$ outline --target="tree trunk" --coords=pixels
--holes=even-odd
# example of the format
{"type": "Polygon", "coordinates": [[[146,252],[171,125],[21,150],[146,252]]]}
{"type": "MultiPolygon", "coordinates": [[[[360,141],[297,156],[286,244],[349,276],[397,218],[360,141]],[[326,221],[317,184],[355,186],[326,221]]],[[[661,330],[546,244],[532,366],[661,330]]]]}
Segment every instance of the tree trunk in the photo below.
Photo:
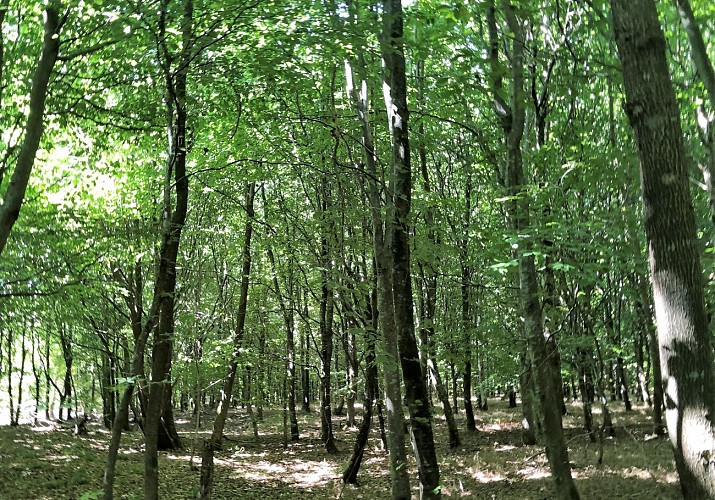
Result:
{"type": "Polygon", "coordinates": [[[206,500],[210,499],[212,485],[203,481],[211,481],[213,477],[213,455],[215,450],[221,449],[223,433],[232,397],[240,353],[243,343],[245,324],[247,309],[251,267],[252,260],[251,255],[251,242],[253,231],[255,188],[255,182],[250,182],[246,187],[245,203],[246,219],[242,256],[241,280],[238,309],[236,317],[236,326],[233,338],[233,351],[227,374],[225,378],[218,412],[214,424],[210,442],[204,443],[202,458],[200,492],[206,492],[207,496],[199,495],[199,499],[206,500]]]}
{"type": "Polygon", "coordinates": [[[703,296],[702,273],[694,214],[691,202],[685,153],[677,103],[671,81],[665,52],[666,42],[659,23],[657,10],[653,0],[612,0],[614,30],[622,64],[626,96],[626,111],[633,129],[639,153],[644,220],[649,252],[666,408],[666,420],[684,498],[715,498],[715,434],[711,421],[715,409],[710,338],[703,296]]]}
{"type": "MultiPolygon", "coordinates": [[[[562,426],[562,415],[554,384],[554,373],[548,358],[549,351],[544,329],[534,257],[531,242],[526,238],[518,249],[519,295],[522,316],[533,369],[534,381],[543,423],[543,434],[550,466],[555,483],[557,496],[562,499],[579,499],[571,473],[571,468],[562,426]]],[[[507,25],[513,36],[511,48],[511,63],[512,85],[511,104],[507,104],[501,96],[501,77],[499,71],[497,31],[494,6],[491,2],[488,11],[488,18],[492,69],[492,87],[497,113],[501,119],[506,141],[506,182],[509,196],[514,198],[508,202],[509,217],[512,227],[518,234],[522,234],[529,229],[529,198],[524,186],[524,178],[521,149],[525,117],[523,102],[524,56],[524,42],[521,25],[509,0],[503,0],[502,5],[507,25]]]]}
{"type": "MultiPolygon", "coordinates": [[[[373,406],[377,391],[377,369],[375,353],[377,318],[374,314],[371,320],[371,327],[367,327],[366,336],[365,359],[366,369],[365,392],[363,403],[363,416],[349,464],[342,476],[343,482],[353,484],[357,483],[357,475],[364,455],[364,451],[368,440],[373,414],[373,406]]],[[[372,301],[373,305],[377,301],[372,301]]]]}
{"type": "Polygon", "coordinates": [[[146,500],[158,500],[158,437],[164,403],[166,399],[165,391],[170,390],[170,371],[173,346],[176,279],[176,269],[181,233],[185,223],[188,206],[189,183],[186,173],[187,140],[186,125],[187,112],[186,105],[186,82],[192,55],[192,44],[193,0],[184,2],[181,26],[183,43],[182,52],[177,62],[178,68],[174,71],[171,66],[174,55],[169,54],[166,38],[166,23],[168,12],[168,0],[164,0],[160,8],[160,64],[165,70],[165,102],[166,106],[169,156],[165,171],[162,240],[159,252],[159,264],[156,275],[155,293],[159,294],[159,313],[152,350],[152,375],[145,426],[145,464],[144,495],[146,500]],[[175,190],[175,203],[172,208],[172,185],[175,190]]]}
{"type": "Polygon", "coordinates": [[[437,275],[435,273],[423,279],[424,309],[424,314],[420,326],[424,333],[423,337],[425,342],[424,350],[428,373],[432,384],[436,389],[439,399],[442,404],[449,435],[449,444],[451,449],[458,448],[461,444],[459,433],[452,408],[449,399],[449,395],[440,373],[436,365],[436,348],[434,344],[434,320],[437,297],[436,295],[437,283],[437,275]]]}
{"type": "Polygon", "coordinates": [[[520,353],[520,374],[519,378],[522,407],[522,441],[524,445],[533,445],[537,443],[537,437],[540,433],[539,428],[540,426],[535,411],[535,394],[533,382],[533,374],[531,361],[527,349],[522,349],[520,353]]]}
{"type": "Polygon", "coordinates": [[[477,431],[472,402],[472,354],[471,347],[472,339],[470,334],[471,330],[471,306],[469,290],[470,269],[466,262],[466,249],[463,248],[459,258],[462,260],[461,269],[462,282],[460,286],[461,296],[461,319],[464,341],[462,345],[464,350],[463,354],[464,366],[462,373],[463,383],[463,401],[465,412],[467,430],[473,432],[477,431]]]}
{"type": "MultiPolygon", "coordinates": [[[[275,257],[272,250],[268,248],[267,253],[273,272],[273,284],[274,292],[277,296],[283,318],[286,335],[286,366],[287,400],[287,406],[290,424],[290,432],[291,440],[295,441],[299,440],[299,430],[296,411],[295,348],[295,342],[294,338],[295,326],[293,308],[286,305],[284,296],[281,290],[275,261],[275,257]]],[[[289,283],[289,290],[292,290],[292,283],[289,283]]],[[[291,276],[288,281],[293,281],[291,276]]]]}
{"type": "MultiPolygon", "coordinates": [[[[13,385],[12,381],[13,367],[13,353],[14,333],[12,327],[7,330],[6,338],[7,336],[7,357],[8,361],[7,366],[7,389],[9,404],[10,425],[15,426],[18,424],[13,421],[14,411],[14,398],[12,390],[13,385]]],[[[46,367],[47,371],[49,372],[49,367],[46,367]]],[[[0,336],[0,342],[2,339],[0,336]]],[[[0,347],[1,349],[1,342],[0,347]]]]}
{"type": "MultiPolygon", "coordinates": [[[[321,289],[320,312],[320,350],[321,371],[320,376],[320,399],[321,439],[328,454],[337,452],[332,426],[332,409],[331,370],[333,359],[333,323],[334,301],[333,291],[329,281],[328,270],[331,266],[329,243],[325,233],[321,239],[321,289]]],[[[323,212],[327,217],[328,199],[328,194],[327,180],[323,178],[323,193],[322,208],[323,212]]],[[[327,233],[327,228],[322,229],[327,233]]]]}
{"type": "Polygon", "coordinates": [[[0,254],[2,254],[13,226],[18,218],[44,128],[45,101],[47,96],[49,83],[53,68],[57,59],[60,43],[59,31],[63,23],[59,20],[59,13],[62,9],[56,6],[48,6],[45,10],[44,35],[41,56],[32,79],[29,106],[29,112],[24,133],[24,139],[8,187],[3,197],[3,202],[0,208],[0,254]]]}
{"type": "MultiPolygon", "coordinates": [[[[411,499],[405,447],[405,431],[398,359],[397,335],[394,320],[394,307],[392,295],[392,278],[390,268],[390,256],[388,251],[391,237],[391,205],[386,203],[387,214],[385,227],[383,228],[382,203],[377,185],[377,171],[375,151],[369,117],[369,105],[363,60],[360,56],[359,70],[361,78],[361,91],[355,87],[352,66],[346,62],[347,89],[357,111],[362,130],[362,141],[368,176],[367,181],[373,232],[373,246],[377,293],[377,304],[378,324],[383,342],[385,359],[383,366],[383,375],[385,383],[385,395],[387,414],[388,439],[391,479],[391,493],[394,500],[411,499]]],[[[381,403],[378,403],[378,413],[381,419],[381,429],[385,429],[382,420],[381,403]]]]}
{"type": "Polygon", "coordinates": [[[388,112],[392,143],[392,155],[394,203],[392,250],[393,294],[395,317],[403,379],[405,384],[405,394],[410,416],[412,443],[417,462],[420,482],[420,494],[422,498],[441,498],[440,478],[432,427],[432,415],[426,381],[421,367],[415,334],[409,246],[411,192],[412,186],[409,148],[407,94],[405,59],[403,49],[403,14],[400,0],[387,0],[384,4],[383,20],[382,55],[385,66],[385,102],[388,112]]]}

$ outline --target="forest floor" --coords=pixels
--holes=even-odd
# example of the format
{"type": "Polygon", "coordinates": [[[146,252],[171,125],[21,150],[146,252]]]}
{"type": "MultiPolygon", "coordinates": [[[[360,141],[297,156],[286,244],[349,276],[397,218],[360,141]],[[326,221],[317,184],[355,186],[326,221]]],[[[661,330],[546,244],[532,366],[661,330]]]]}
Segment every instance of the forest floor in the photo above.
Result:
{"type": "MultiPolygon", "coordinates": [[[[343,486],[340,477],[352,451],[356,429],[341,428],[339,417],[334,422],[339,453],[328,455],[321,445],[319,416],[316,412],[298,415],[302,439],[283,448],[282,417],[280,411],[268,411],[259,427],[259,438],[255,440],[246,411],[238,409],[230,413],[224,449],[215,456],[214,499],[389,499],[389,461],[382,449],[376,418],[357,485],[343,486]]],[[[439,414],[435,432],[444,496],[450,498],[501,499],[549,499],[555,497],[543,447],[522,445],[519,426],[520,408],[508,409],[505,401],[489,400],[489,411],[477,413],[478,432],[469,434],[461,429],[462,446],[453,451],[449,449],[446,425],[439,414]]],[[[570,405],[565,424],[574,476],[582,499],[681,499],[669,443],[666,439],[650,437],[649,408],[640,406],[627,413],[616,403],[612,409],[617,434],[603,442],[603,464],[598,464],[599,445],[590,442],[580,427],[581,408],[570,405]]],[[[91,421],[86,436],[74,436],[70,426],[29,427],[0,427],[0,499],[63,499],[89,500],[101,497],[101,482],[110,434],[97,421],[91,421]]],[[[160,454],[160,497],[169,500],[194,499],[198,488],[201,444],[210,434],[210,426],[203,426],[196,433],[188,416],[178,414],[177,421],[185,450],[160,454]]],[[[138,430],[124,434],[117,469],[115,498],[139,500],[142,496],[143,474],[142,436],[138,430]]],[[[413,497],[417,496],[416,469],[411,458],[413,497]]],[[[458,422],[464,429],[463,414],[459,414],[458,422]]]]}

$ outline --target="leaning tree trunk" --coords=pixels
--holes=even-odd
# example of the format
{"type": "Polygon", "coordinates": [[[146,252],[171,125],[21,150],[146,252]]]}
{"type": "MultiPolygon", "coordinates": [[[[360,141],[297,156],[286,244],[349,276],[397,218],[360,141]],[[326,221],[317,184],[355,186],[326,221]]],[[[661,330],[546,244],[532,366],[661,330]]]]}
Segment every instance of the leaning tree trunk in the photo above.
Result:
{"type": "MultiPolygon", "coordinates": [[[[421,294],[423,306],[423,315],[421,323],[421,336],[426,342],[426,356],[427,374],[432,384],[435,388],[443,408],[443,412],[448,426],[450,448],[455,449],[461,445],[461,440],[446,386],[443,381],[437,365],[434,336],[435,330],[434,325],[436,309],[439,262],[438,251],[440,240],[435,225],[435,215],[433,207],[428,207],[424,214],[427,236],[433,248],[437,250],[432,259],[420,264],[423,276],[422,280],[424,289],[421,294]]],[[[429,194],[432,190],[427,165],[427,150],[425,142],[424,120],[420,120],[419,129],[420,139],[418,146],[419,158],[424,190],[429,194]]],[[[424,98],[424,61],[420,61],[417,66],[420,101],[424,98]]]]}
{"type": "MultiPolygon", "coordinates": [[[[3,203],[0,207],[0,255],[4,249],[11,231],[19,215],[44,128],[45,101],[47,96],[49,83],[53,68],[57,59],[60,45],[59,31],[63,23],[59,17],[60,7],[56,5],[46,7],[45,12],[44,35],[41,56],[32,79],[29,104],[29,112],[26,123],[23,142],[7,189],[3,196],[3,203]]],[[[0,60],[0,69],[4,61],[0,60]]],[[[3,9],[3,18],[5,13],[3,9]]]]}
{"type": "MultiPolygon", "coordinates": [[[[358,432],[352,455],[348,465],[342,476],[343,482],[353,484],[357,483],[357,475],[362,462],[369,435],[372,419],[374,402],[377,392],[377,367],[375,353],[377,319],[375,313],[374,308],[370,307],[371,316],[370,320],[370,324],[366,330],[365,365],[366,363],[365,378],[365,393],[363,403],[363,417],[358,432]]],[[[374,306],[377,301],[372,301],[370,305],[374,306]]]]}
{"type": "Polygon", "coordinates": [[[666,43],[659,21],[654,0],[612,0],[614,30],[623,72],[626,95],[626,111],[633,129],[639,153],[644,220],[648,246],[666,406],[666,420],[684,498],[715,498],[715,431],[711,423],[715,408],[710,335],[704,303],[701,265],[694,213],[691,202],[685,152],[678,107],[670,77],[666,54],[666,43]]]}
{"type": "Polygon", "coordinates": [[[392,143],[393,190],[394,218],[392,224],[392,265],[394,310],[406,399],[409,409],[413,449],[416,457],[420,482],[420,493],[422,498],[441,498],[440,478],[432,427],[432,413],[426,381],[421,367],[415,333],[412,288],[410,271],[409,222],[412,183],[408,129],[407,89],[403,37],[403,14],[400,0],[386,0],[384,4],[383,21],[382,52],[385,68],[385,102],[388,112],[392,143]]]}
{"type": "Polygon", "coordinates": [[[211,437],[203,445],[199,495],[199,500],[209,500],[211,496],[213,473],[213,465],[214,451],[221,448],[223,433],[229,408],[231,404],[233,389],[238,369],[238,362],[243,342],[248,299],[249,281],[251,269],[251,242],[253,230],[255,183],[251,181],[246,188],[245,208],[247,218],[244,236],[241,274],[241,280],[238,309],[236,317],[236,326],[233,336],[233,351],[227,374],[225,378],[218,413],[215,420],[211,437]]]}

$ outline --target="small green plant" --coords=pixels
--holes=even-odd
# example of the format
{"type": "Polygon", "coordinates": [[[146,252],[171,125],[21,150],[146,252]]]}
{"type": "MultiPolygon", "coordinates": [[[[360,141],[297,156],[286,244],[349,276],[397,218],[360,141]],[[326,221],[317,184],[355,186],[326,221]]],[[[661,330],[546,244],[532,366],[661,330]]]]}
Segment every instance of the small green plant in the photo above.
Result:
{"type": "Polygon", "coordinates": [[[101,490],[94,490],[88,491],[82,494],[79,498],[79,500],[96,500],[102,497],[103,495],[103,490],[99,489],[101,490]]]}

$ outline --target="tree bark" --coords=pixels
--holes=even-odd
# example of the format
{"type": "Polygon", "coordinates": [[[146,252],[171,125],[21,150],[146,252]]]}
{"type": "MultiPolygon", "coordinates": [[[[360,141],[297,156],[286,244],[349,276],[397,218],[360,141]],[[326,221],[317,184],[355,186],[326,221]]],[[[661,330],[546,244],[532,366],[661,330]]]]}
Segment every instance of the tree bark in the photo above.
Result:
{"type": "Polygon", "coordinates": [[[2,254],[13,226],[18,218],[44,129],[45,103],[52,71],[58,56],[60,42],[59,31],[62,25],[59,16],[59,6],[48,6],[45,10],[44,36],[41,56],[32,79],[29,107],[29,112],[24,133],[24,140],[12,175],[0,208],[0,254],[2,254]]]}
{"type": "Polygon", "coordinates": [[[392,265],[394,310],[406,399],[410,416],[412,443],[417,462],[420,482],[420,494],[422,498],[441,498],[440,478],[432,427],[432,415],[426,381],[421,367],[415,333],[409,245],[411,192],[412,180],[408,131],[407,82],[403,46],[403,16],[401,0],[388,0],[384,3],[382,45],[382,55],[385,67],[385,102],[388,113],[392,144],[393,190],[394,216],[392,227],[392,265]]]}
{"type": "MultiPolygon", "coordinates": [[[[383,342],[385,359],[383,366],[383,375],[385,383],[385,398],[387,412],[388,442],[390,461],[392,499],[399,500],[411,498],[405,446],[405,437],[404,414],[400,384],[399,357],[394,319],[394,307],[392,295],[392,281],[389,250],[391,235],[391,205],[386,203],[387,214],[385,227],[383,228],[382,203],[377,185],[378,177],[374,145],[369,117],[369,104],[367,92],[367,84],[364,78],[364,62],[361,56],[359,67],[361,88],[357,89],[354,83],[352,65],[347,62],[345,66],[348,92],[358,113],[362,131],[362,142],[367,170],[367,188],[372,222],[374,262],[376,279],[378,324],[383,342]]],[[[380,407],[378,402],[378,412],[381,416],[380,407]]]]}
{"type": "MultiPolygon", "coordinates": [[[[370,324],[366,331],[365,364],[366,364],[365,379],[365,392],[363,402],[363,416],[361,424],[359,428],[354,447],[353,452],[348,465],[342,476],[343,482],[353,484],[357,483],[357,475],[361,465],[368,439],[373,415],[374,402],[377,392],[377,369],[375,353],[377,320],[375,312],[371,313],[370,324]]],[[[374,311],[373,306],[376,306],[376,296],[371,302],[370,311],[374,311]]]]}
{"type": "MultiPolygon", "coordinates": [[[[555,390],[553,368],[548,358],[549,350],[544,330],[535,263],[530,239],[525,238],[518,249],[519,294],[520,306],[532,364],[532,371],[543,424],[543,433],[547,455],[555,484],[557,496],[562,499],[578,499],[579,495],[573,481],[566,443],[563,432],[561,408],[555,390]]],[[[508,204],[509,218],[513,229],[519,234],[527,233],[530,225],[529,198],[524,186],[524,178],[521,149],[525,118],[523,101],[524,97],[524,42],[521,25],[509,0],[503,0],[502,5],[507,25],[513,36],[511,51],[512,92],[509,105],[501,96],[501,77],[498,71],[498,46],[494,4],[489,4],[488,15],[492,70],[492,91],[497,111],[504,131],[506,143],[506,183],[511,200],[508,204]]]]}
{"type": "Polygon", "coordinates": [[[281,312],[283,317],[286,334],[286,368],[287,398],[287,407],[290,424],[290,433],[291,441],[295,441],[299,440],[299,430],[296,411],[296,391],[295,368],[295,342],[294,338],[295,326],[293,308],[285,305],[285,298],[281,290],[275,261],[275,257],[271,249],[267,248],[267,253],[273,272],[273,287],[279,301],[281,312]]]}
{"type": "Polygon", "coordinates": [[[639,153],[644,220],[648,245],[666,406],[666,420],[684,498],[715,498],[715,432],[710,420],[715,409],[710,338],[703,296],[702,274],[694,213],[692,208],[679,110],[670,78],[666,55],[666,43],[659,21],[654,0],[612,0],[614,30],[623,72],[626,95],[626,111],[634,133],[639,153]]]}
{"type": "Polygon", "coordinates": [[[227,374],[225,378],[217,415],[215,420],[211,437],[203,446],[200,482],[200,494],[198,498],[202,500],[209,500],[212,488],[214,451],[221,448],[223,433],[233,393],[233,389],[238,369],[238,363],[243,342],[247,309],[251,267],[252,262],[251,253],[251,243],[253,231],[255,188],[255,183],[251,182],[246,186],[245,205],[247,219],[245,228],[242,255],[241,280],[238,309],[236,317],[236,326],[233,337],[233,350],[227,374]]]}
{"type": "Polygon", "coordinates": [[[191,59],[193,11],[193,0],[184,2],[181,29],[183,45],[176,71],[171,68],[172,56],[169,52],[166,40],[166,18],[168,14],[168,0],[164,0],[160,9],[160,49],[161,65],[165,71],[165,94],[169,155],[165,176],[162,239],[160,248],[155,290],[159,291],[159,313],[152,350],[152,375],[145,427],[145,464],[144,495],[146,500],[156,500],[158,496],[158,438],[166,390],[171,390],[170,374],[173,346],[175,293],[176,287],[176,269],[181,233],[185,223],[188,207],[189,183],[186,173],[187,140],[186,125],[187,116],[186,101],[186,82],[191,59]],[[175,190],[175,202],[172,208],[172,183],[175,190]]]}

